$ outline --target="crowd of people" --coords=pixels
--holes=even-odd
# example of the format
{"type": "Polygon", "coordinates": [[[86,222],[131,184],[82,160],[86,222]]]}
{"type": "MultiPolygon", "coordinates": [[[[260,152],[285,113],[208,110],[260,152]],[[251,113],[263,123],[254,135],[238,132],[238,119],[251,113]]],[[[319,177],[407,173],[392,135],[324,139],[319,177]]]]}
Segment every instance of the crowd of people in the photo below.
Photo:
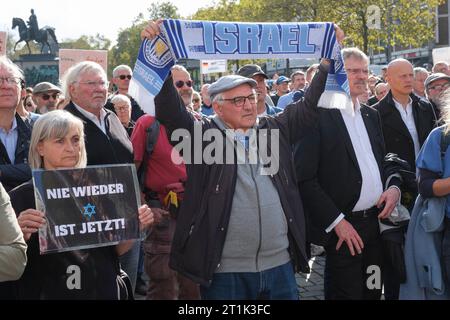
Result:
{"type": "MultiPolygon", "coordinates": [[[[352,109],[318,105],[326,84],[331,61],[325,58],[305,70],[298,70],[289,75],[275,75],[271,80],[258,64],[247,64],[238,69],[235,75],[226,75],[196,91],[190,73],[181,65],[174,65],[155,100],[155,116],[146,113],[128,91],[133,72],[128,65],[114,67],[111,80],[116,90],[109,93],[106,73],[97,63],[85,61],[72,66],[65,74],[60,85],[44,82],[27,89],[22,71],[4,56],[0,58],[0,283],[0,299],[122,299],[117,279],[122,269],[129,277],[133,291],[151,300],[256,299],[297,300],[299,295],[295,272],[308,272],[312,244],[325,249],[324,293],[327,300],[399,299],[411,297],[411,266],[404,257],[409,221],[419,195],[426,199],[445,197],[450,194],[450,154],[446,154],[448,144],[442,144],[450,129],[450,67],[445,61],[436,63],[431,72],[402,59],[391,60],[381,75],[370,74],[368,56],[358,48],[344,48],[342,55],[348,79],[352,109]],[[39,255],[38,231],[46,222],[46,214],[36,209],[31,173],[33,169],[83,168],[90,165],[109,165],[135,164],[139,177],[141,205],[136,213],[142,229],[147,231],[144,241],[123,241],[118,245],[39,255]],[[190,148],[179,150],[174,136],[193,136],[198,132],[215,137],[201,140],[187,138],[190,148]],[[214,160],[188,161],[211,150],[215,146],[214,160]],[[76,286],[69,282],[74,266],[80,270],[81,279],[76,286]],[[379,285],[369,286],[374,271],[379,270],[379,285]],[[232,162],[227,161],[230,144],[236,153],[232,162]],[[268,164],[261,150],[273,156],[268,164]],[[273,161],[277,162],[275,171],[270,171],[273,161]]],[[[450,288],[450,202],[441,228],[433,234],[439,245],[440,283],[450,288]]],[[[160,33],[160,21],[151,21],[141,33],[142,38],[152,39],[160,33]]],[[[435,288],[423,281],[416,286],[431,293],[435,288]]],[[[335,25],[337,41],[342,42],[344,33],[335,25]]],[[[437,298],[448,299],[445,288],[437,298]]]]}

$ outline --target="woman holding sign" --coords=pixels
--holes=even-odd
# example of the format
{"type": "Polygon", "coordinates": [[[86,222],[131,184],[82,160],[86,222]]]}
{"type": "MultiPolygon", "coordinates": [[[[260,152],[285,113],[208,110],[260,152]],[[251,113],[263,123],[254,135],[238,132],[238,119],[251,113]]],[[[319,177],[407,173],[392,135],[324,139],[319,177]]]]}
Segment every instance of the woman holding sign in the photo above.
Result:
{"type": "MultiPolygon", "coordinates": [[[[118,257],[132,247],[133,241],[122,242],[117,245],[81,250],[76,250],[60,253],[43,255],[39,255],[39,248],[38,229],[45,227],[46,221],[44,213],[35,209],[34,184],[30,181],[12,190],[10,194],[12,203],[16,212],[20,212],[18,219],[20,226],[29,247],[28,254],[28,263],[23,277],[14,284],[15,297],[19,299],[105,299],[112,300],[119,299],[117,276],[120,269],[118,257]]],[[[35,123],[30,145],[29,160],[32,169],[39,169],[52,170],[64,168],[82,168],[86,166],[86,152],[84,142],[83,122],[66,111],[57,110],[46,114],[35,123]]],[[[145,205],[139,208],[139,218],[141,229],[150,226],[153,222],[153,212],[145,205]]]]}

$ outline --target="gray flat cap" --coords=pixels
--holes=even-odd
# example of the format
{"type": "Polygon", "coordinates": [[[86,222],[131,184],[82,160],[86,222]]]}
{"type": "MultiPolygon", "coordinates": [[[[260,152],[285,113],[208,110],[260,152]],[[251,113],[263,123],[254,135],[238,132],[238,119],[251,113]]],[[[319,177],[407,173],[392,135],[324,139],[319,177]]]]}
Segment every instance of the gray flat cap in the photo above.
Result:
{"type": "Polygon", "coordinates": [[[63,91],[58,87],[56,86],[51,83],[47,82],[43,82],[36,84],[34,88],[33,89],[33,94],[37,94],[50,92],[55,91],[60,93],[63,91]]]}
{"type": "Polygon", "coordinates": [[[238,75],[227,75],[229,76],[224,76],[215,82],[208,88],[208,92],[212,101],[216,95],[225,91],[231,90],[232,89],[243,84],[249,84],[254,89],[257,85],[255,80],[238,75]]]}
{"type": "Polygon", "coordinates": [[[425,81],[425,83],[424,84],[426,88],[433,82],[438,80],[445,79],[449,81],[450,83],[450,76],[448,76],[442,73],[434,73],[430,75],[429,75],[425,81]]]}

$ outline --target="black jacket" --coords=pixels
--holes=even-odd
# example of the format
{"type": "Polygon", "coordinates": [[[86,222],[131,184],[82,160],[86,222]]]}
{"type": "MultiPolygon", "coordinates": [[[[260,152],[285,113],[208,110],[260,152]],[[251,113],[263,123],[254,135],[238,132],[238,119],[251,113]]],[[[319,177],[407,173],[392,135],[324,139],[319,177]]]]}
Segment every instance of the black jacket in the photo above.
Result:
{"type": "Polygon", "coordinates": [[[31,135],[31,129],[16,112],[15,116],[17,123],[18,137],[15,155],[15,160],[13,164],[11,162],[3,144],[0,140],[0,181],[6,190],[8,191],[21,184],[31,179],[31,170],[28,164],[28,157],[31,135]]]}
{"type": "MultiPolygon", "coordinates": [[[[206,164],[187,164],[188,178],[183,202],[178,216],[176,229],[172,245],[170,267],[198,283],[208,286],[220,262],[228,226],[237,178],[237,164],[206,164]]],[[[307,271],[308,267],[305,246],[305,223],[302,204],[297,186],[292,158],[292,145],[302,137],[311,125],[315,125],[317,117],[317,103],[324,89],[328,71],[321,65],[320,72],[315,76],[310,89],[303,100],[288,106],[281,114],[260,118],[258,129],[279,129],[279,171],[270,177],[278,192],[288,225],[289,251],[297,270],[307,271]]],[[[195,119],[186,109],[172,83],[170,76],[164,84],[162,89],[155,99],[157,119],[166,126],[170,136],[173,131],[180,128],[187,129],[193,137],[195,119]]],[[[210,128],[219,129],[211,119],[204,117],[199,123],[201,133],[210,128]]],[[[196,152],[201,152],[210,142],[204,142],[196,152]]],[[[267,131],[267,141],[271,141],[271,132],[267,131]]],[[[196,146],[195,141],[191,146],[194,153],[196,146]]],[[[223,136],[225,149],[225,136],[223,136]]]]}
{"type": "MultiPolygon", "coordinates": [[[[340,110],[319,108],[319,125],[300,141],[295,150],[295,163],[302,197],[307,215],[308,223],[311,228],[308,237],[311,242],[325,246],[331,233],[326,234],[325,230],[336,220],[341,213],[348,214],[352,211],[360,196],[362,181],[362,177],[353,146],[340,110]]],[[[370,141],[373,153],[381,175],[383,187],[385,183],[387,168],[382,161],[386,154],[380,120],[376,110],[366,106],[361,106],[361,113],[370,141]]],[[[392,179],[390,184],[400,185],[400,179],[392,179]]]]}
{"type": "MultiPolygon", "coordinates": [[[[410,166],[412,171],[415,172],[415,154],[413,141],[410,134],[397,109],[396,109],[392,94],[392,90],[379,103],[373,106],[379,113],[381,118],[382,126],[387,152],[396,154],[402,159],[406,160],[410,166]]],[[[418,135],[420,147],[421,147],[431,131],[435,127],[436,121],[431,103],[428,101],[420,98],[414,94],[411,94],[413,114],[418,135]]]]}
{"type": "Polygon", "coordinates": [[[105,118],[106,135],[99,129],[95,123],[88,119],[81,113],[77,109],[71,101],[65,109],[83,121],[84,125],[86,150],[88,159],[87,164],[92,165],[122,164],[127,163],[134,163],[132,146],[127,133],[117,117],[113,112],[106,110],[107,114],[105,118]]]}

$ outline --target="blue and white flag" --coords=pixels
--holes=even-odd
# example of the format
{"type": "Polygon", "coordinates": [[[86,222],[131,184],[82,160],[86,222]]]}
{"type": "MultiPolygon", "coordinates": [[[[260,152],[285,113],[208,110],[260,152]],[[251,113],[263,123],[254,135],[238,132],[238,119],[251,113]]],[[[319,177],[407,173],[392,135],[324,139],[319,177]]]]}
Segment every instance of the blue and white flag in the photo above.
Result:
{"type": "Polygon", "coordinates": [[[332,69],[327,84],[327,90],[339,91],[349,93],[348,83],[340,54],[340,48],[337,42],[333,23],[255,23],[198,21],[175,20],[169,19],[162,22],[160,35],[152,40],[144,40],[140,48],[129,89],[129,94],[136,99],[145,112],[154,115],[154,97],[160,90],[172,66],[181,58],[204,60],[225,59],[235,59],[312,58],[327,58],[335,61],[332,69]]]}

